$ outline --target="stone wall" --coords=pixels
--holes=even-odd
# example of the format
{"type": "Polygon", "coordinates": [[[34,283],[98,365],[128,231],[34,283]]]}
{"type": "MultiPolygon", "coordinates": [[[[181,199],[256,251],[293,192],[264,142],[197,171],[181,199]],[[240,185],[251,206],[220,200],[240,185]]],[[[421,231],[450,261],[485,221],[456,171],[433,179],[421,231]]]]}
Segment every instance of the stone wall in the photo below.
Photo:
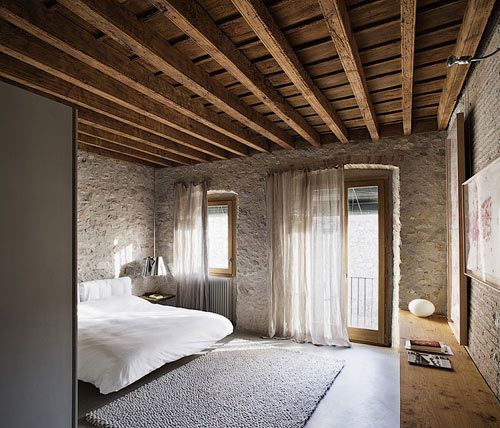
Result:
{"type": "Polygon", "coordinates": [[[417,297],[427,298],[434,302],[438,313],[446,313],[446,203],[444,133],[425,133],[402,138],[386,138],[376,142],[366,141],[327,145],[319,149],[306,148],[292,151],[277,151],[271,154],[260,154],[251,157],[171,169],[165,169],[157,171],[157,235],[159,249],[170,264],[172,260],[173,219],[173,186],[176,181],[195,182],[207,179],[211,190],[237,193],[237,229],[236,233],[237,255],[237,275],[235,281],[237,289],[237,322],[239,330],[249,330],[263,333],[267,332],[268,318],[268,291],[267,232],[265,198],[265,182],[268,172],[277,170],[302,167],[319,168],[329,164],[384,164],[399,167],[400,176],[401,264],[401,280],[399,292],[400,307],[405,307],[410,300],[417,297]]]}
{"type": "Polygon", "coordinates": [[[145,283],[140,276],[143,258],[153,253],[154,168],[148,167],[104,157],[93,153],[79,151],[77,161],[78,194],[77,217],[78,267],[78,282],[82,281],[115,277],[125,275],[133,277],[134,289],[136,293],[140,293],[144,287],[149,289],[153,284],[145,283]]]}
{"type": "MultiPolygon", "coordinates": [[[[500,90],[500,60],[499,55],[476,64],[471,71],[454,113],[459,112],[464,112],[465,119],[466,139],[471,148],[471,155],[472,173],[475,174],[500,156],[500,104],[499,100],[500,90]]],[[[469,352],[480,371],[498,398],[500,398],[500,291],[472,280],[469,289],[469,352]]],[[[491,18],[481,44],[477,55],[482,56],[495,50],[500,44],[500,14],[498,10],[491,18]]]]}

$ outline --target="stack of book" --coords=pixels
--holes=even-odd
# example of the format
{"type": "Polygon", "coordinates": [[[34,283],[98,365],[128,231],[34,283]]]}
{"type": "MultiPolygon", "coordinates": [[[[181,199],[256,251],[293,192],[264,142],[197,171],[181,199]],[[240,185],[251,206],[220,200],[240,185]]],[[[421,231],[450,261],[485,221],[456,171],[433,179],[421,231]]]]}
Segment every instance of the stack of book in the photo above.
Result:
{"type": "Polygon", "coordinates": [[[424,366],[453,370],[449,356],[453,355],[451,348],[443,343],[438,341],[412,339],[410,340],[406,340],[405,347],[408,351],[408,363],[424,366]]]}

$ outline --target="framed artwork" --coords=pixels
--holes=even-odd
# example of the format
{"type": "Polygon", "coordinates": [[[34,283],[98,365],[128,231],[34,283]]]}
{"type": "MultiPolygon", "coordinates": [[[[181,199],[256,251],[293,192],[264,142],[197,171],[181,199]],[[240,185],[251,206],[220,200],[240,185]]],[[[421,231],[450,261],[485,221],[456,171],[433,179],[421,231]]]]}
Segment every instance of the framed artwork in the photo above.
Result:
{"type": "Polygon", "coordinates": [[[465,179],[465,152],[464,119],[463,113],[457,113],[455,120],[449,129],[446,144],[447,176],[447,196],[448,264],[447,294],[448,298],[447,305],[448,320],[451,328],[459,344],[467,345],[467,279],[464,273],[465,260],[464,249],[464,232],[462,211],[463,207],[462,195],[462,185],[465,179]]]}
{"type": "Polygon", "coordinates": [[[500,157],[464,183],[463,188],[465,232],[465,274],[470,277],[496,289],[500,291],[500,157]]]}

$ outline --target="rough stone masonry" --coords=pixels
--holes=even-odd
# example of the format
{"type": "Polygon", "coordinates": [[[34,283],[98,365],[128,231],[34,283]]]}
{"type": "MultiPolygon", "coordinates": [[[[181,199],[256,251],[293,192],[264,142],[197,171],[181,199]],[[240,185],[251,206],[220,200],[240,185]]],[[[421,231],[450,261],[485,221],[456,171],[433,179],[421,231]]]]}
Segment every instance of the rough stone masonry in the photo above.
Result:
{"type": "Polygon", "coordinates": [[[176,181],[195,182],[208,179],[210,190],[236,193],[237,209],[236,237],[237,249],[237,274],[235,280],[237,291],[237,329],[263,333],[267,332],[269,292],[266,209],[265,202],[265,182],[268,172],[281,169],[320,166],[326,163],[353,164],[382,164],[397,166],[400,172],[401,276],[399,295],[401,307],[407,307],[408,302],[417,297],[429,298],[435,305],[438,313],[446,313],[446,203],[444,133],[433,132],[398,138],[386,138],[376,142],[369,141],[351,142],[347,145],[331,144],[318,149],[281,150],[268,154],[261,154],[250,157],[170,169],[162,169],[157,172],[157,233],[159,249],[168,261],[172,262],[173,216],[173,186],[176,181]]]}

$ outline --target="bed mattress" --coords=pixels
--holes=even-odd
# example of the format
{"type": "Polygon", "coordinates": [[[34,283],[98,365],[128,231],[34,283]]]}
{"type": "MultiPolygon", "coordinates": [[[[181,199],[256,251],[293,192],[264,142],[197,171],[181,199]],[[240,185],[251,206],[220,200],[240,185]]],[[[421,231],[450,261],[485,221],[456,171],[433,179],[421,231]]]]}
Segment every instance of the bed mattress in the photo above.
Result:
{"type": "Polygon", "coordinates": [[[233,327],[230,321],[224,317],[213,313],[152,304],[136,296],[124,295],[78,303],[78,378],[83,381],[93,383],[104,395],[124,388],[147,374],[165,364],[198,352],[208,347],[233,332],[233,327]]]}

